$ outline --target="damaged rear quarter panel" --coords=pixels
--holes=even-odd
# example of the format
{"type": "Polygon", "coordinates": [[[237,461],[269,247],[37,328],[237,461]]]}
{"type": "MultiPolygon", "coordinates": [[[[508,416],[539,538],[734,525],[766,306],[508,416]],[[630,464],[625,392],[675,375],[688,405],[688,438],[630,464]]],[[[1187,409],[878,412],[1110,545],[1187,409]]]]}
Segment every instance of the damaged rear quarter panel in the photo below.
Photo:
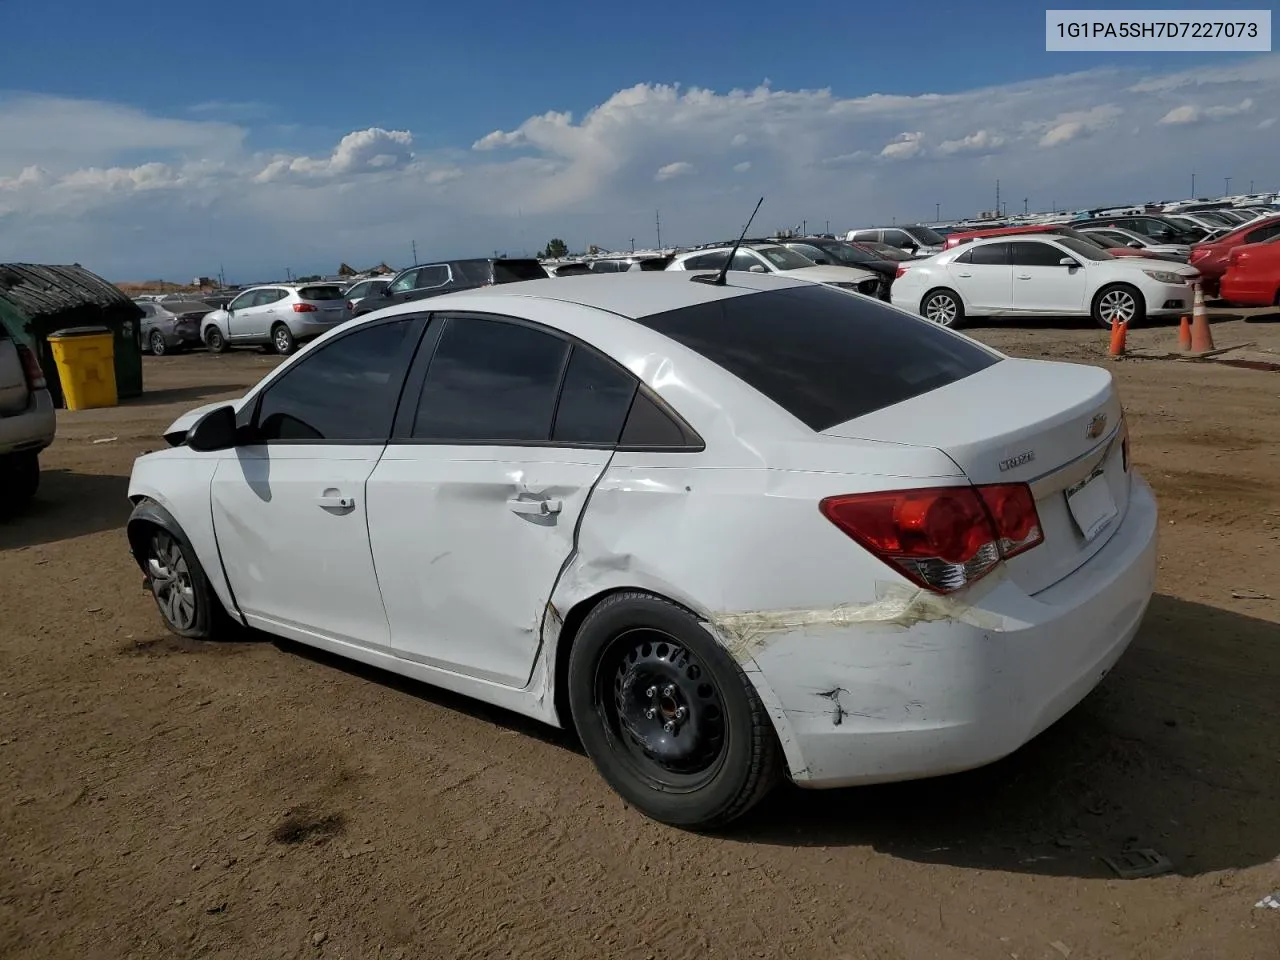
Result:
{"type": "MultiPolygon", "coordinates": [[[[594,491],[579,530],[576,554],[557,585],[551,604],[562,614],[599,594],[620,589],[638,589],[664,596],[691,609],[740,664],[758,690],[773,719],[793,776],[803,776],[804,762],[792,737],[789,707],[774,692],[774,677],[761,673],[760,653],[782,638],[802,636],[819,624],[803,622],[806,615],[823,619],[822,632],[834,630],[853,644],[859,632],[887,629],[900,633],[908,622],[950,618],[963,612],[938,598],[927,599],[822,517],[817,506],[823,496],[922,484],[929,480],[907,481],[859,471],[859,444],[821,445],[822,458],[795,456],[796,461],[817,459],[832,470],[803,470],[706,466],[702,455],[618,452],[594,491]]],[[[932,462],[936,477],[952,476],[955,468],[939,454],[932,462]]],[[[857,647],[852,647],[840,670],[857,664],[857,647]]],[[[769,670],[787,670],[788,666],[775,664],[769,670]]],[[[840,685],[836,677],[824,689],[840,685]]],[[[815,699],[808,694],[803,710],[815,699]]]]}

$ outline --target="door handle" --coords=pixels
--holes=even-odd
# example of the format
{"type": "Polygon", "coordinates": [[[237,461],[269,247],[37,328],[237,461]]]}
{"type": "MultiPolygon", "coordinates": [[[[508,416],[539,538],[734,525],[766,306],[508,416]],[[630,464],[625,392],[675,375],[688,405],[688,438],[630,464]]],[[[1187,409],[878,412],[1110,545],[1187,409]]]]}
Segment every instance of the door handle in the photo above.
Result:
{"type": "Polygon", "coordinates": [[[334,509],[349,509],[355,506],[355,502],[354,497],[344,496],[328,490],[317,497],[316,501],[321,508],[334,509]]]}
{"type": "Polygon", "coordinates": [[[562,501],[558,499],[533,500],[509,499],[507,502],[512,512],[522,515],[547,516],[560,513],[562,509],[562,501]]]}
{"type": "Polygon", "coordinates": [[[1033,278],[1029,275],[1018,275],[1017,279],[1024,280],[1029,280],[1033,278]]]}
{"type": "Polygon", "coordinates": [[[968,272],[961,272],[956,275],[963,278],[968,278],[972,276],[972,274],[968,272]]]}

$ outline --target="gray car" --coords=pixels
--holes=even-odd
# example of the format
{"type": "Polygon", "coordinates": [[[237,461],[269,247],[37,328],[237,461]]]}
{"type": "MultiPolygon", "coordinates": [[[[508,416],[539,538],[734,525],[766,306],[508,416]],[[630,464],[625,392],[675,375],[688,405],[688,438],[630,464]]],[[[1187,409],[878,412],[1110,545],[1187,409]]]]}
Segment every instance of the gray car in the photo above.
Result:
{"type": "Polygon", "coordinates": [[[143,349],[157,357],[201,345],[201,320],[215,308],[202,301],[171,300],[149,301],[134,299],[143,314],[141,324],[143,349]]]}
{"type": "Polygon", "coordinates": [[[201,339],[212,353],[223,353],[232,346],[249,345],[273,347],[278,354],[293,354],[299,343],[323,334],[351,317],[342,285],[335,283],[269,284],[252,287],[240,293],[224,309],[214,310],[204,317],[201,324],[201,339]]]}
{"type": "Polygon", "coordinates": [[[345,296],[348,309],[354,312],[362,300],[371,297],[382,296],[390,282],[394,279],[394,275],[389,275],[361,280],[346,289],[345,296]]]}

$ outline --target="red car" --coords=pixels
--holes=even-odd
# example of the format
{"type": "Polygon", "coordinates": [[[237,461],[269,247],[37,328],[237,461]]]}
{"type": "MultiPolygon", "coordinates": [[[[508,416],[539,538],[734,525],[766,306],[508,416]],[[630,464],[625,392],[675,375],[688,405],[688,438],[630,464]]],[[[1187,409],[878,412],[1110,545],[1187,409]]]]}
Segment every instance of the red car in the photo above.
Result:
{"type": "Polygon", "coordinates": [[[1204,280],[1205,292],[1210,295],[1217,293],[1218,282],[1226,271],[1228,258],[1233,249],[1240,246],[1260,243],[1280,235],[1280,213],[1245,224],[1212,241],[1192,245],[1188,263],[1199,270],[1204,280]]]}
{"type": "Polygon", "coordinates": [[[1228,255],[1226,271],[1221,277],[1220,292],[1221,298],[1233,305],[1249,307],[1280,306],[1280,234],[1262,242],[1237,246],[1228,255]]]}
{"type": "Polygon", "coordinates": [[[1112,256],[1125,257],[1134,256],[1138,257],[1150,255],[1139,250],[1094,234],[1083,234],[1064,224],[1041,224],[998,227],[954,232],[947,236],[944,246],[944,251],[975,239],[999,236],[1027,234],[1045,234],[1065,236],[1102,247],[1112,256]]]}

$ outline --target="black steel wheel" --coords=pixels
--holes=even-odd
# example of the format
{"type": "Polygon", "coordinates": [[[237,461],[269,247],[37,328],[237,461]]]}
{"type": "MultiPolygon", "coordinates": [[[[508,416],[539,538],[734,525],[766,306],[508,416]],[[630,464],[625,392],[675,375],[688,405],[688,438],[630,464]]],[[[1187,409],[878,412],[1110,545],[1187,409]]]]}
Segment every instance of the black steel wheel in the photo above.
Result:
{"type": "Polygon", "coordinates": [[[757,803],[776,782],[781,765],[775,732],[756,691],[740,666],[693,615],[668,601],[642,593],[620,593],[606,598],[587,615],[574,640],[569,663],[569,698],[575,725],[585,748],[604,778],[624,799],[655,820],[687,828],[711,830],[737,818],[757,803]]]}
{"type": "Polygon", "coordinates": [[[204,339],[207,348],[211,353],[220,354],[225,353],[228,348],[227,342],[220,329],[215,326],[211,326],[206,330],[204,339]]]}

